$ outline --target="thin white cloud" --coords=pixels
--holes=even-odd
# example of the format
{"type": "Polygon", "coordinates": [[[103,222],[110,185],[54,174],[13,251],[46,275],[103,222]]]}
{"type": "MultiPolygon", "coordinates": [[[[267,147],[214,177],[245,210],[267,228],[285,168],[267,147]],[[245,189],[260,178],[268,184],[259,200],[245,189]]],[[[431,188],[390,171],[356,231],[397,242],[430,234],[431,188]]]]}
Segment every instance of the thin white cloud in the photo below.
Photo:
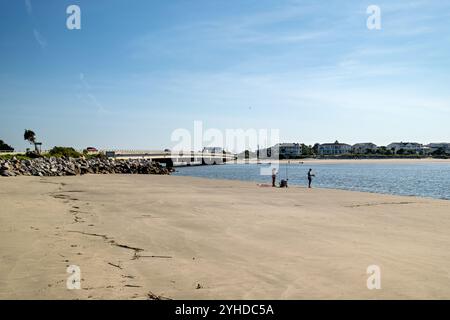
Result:
{"type": "Polygon", "coordinates": [[[303,42],[317,40],[326,36],[330,33],[329,32],[323,31],[319,31],[315,32],[300,32],[280,34],[273,34],[256,32],[250,35],[244,33],[228,39],[238,43],[242,43],[260,45],[283,44],[288,44],[301,43],[303,42]]]}
{"type": "Polygon", "coordinates": [[[35,38],[35,39],[42,49],[45,49],[47,46],[47,42],[45,38],[43,36],[37,29],[33,29],[33,34],[35,38]]]}
{"type": "Polygon", "coordinates": [[[88,104],[92,105],[96,107],[98,112],[103,113],[107,112],[103,105],[92,92],[92,88],[87,81],[84,73],[80,73],[79,75],[79,79],[81,84],[81,88],[80,92],[77,96],[80,100],[88,104]]]}
{"type": "Polygon", "coordinates": [[[31,0],[25,0],[25,4],[26,10],[28,14],[29,15],[31,16],[33,12],[32,3],[31,5],[31,0]]]}
{"type": "Polygon", "coordinates": [[[209,25],[218,27],[226,25],[235,27],[237,29],[252,28],[270,25],[294,20],[305,19],[318,10],[319,6],[315,5],[311,5],[288,3],[276,8],[272,8],[269,10],[256,12],[235,17],[229,17],[218,21],[216,20],[204,23],[204,25],[209,24],[209,25]]]}

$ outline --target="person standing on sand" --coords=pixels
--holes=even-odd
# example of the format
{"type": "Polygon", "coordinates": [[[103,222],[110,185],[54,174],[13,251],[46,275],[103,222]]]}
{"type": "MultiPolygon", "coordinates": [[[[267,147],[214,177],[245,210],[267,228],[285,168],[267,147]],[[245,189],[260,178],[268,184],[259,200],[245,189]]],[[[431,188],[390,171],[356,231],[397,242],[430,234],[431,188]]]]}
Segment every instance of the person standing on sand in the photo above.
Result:
{"type": "Polygon", "coordinates": [[[272,187],[276,187],[275,182],[276,184],[276,178],[277,172],[276,168],[273,168],[272,171],[272,187]]]}
{"type": "Polygon", "coordinates": [[[308,172],[308,188],[311,188],[312,178],[313,177],[315,177],[314,173],[313,175],[312,173],[312,169],[310,168],[308,172]]]}

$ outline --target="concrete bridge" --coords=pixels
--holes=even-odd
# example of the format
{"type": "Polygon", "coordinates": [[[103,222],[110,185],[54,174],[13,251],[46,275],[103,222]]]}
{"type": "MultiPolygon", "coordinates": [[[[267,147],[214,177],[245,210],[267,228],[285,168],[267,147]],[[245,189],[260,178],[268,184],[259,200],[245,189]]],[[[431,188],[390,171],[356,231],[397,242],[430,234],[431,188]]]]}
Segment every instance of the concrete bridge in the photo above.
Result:
{"type": "Polygon", "coordinates": [[[236,160],[236,156],[230,153],[220,152],[222,153],[199,152],[189,151],[166,151],[132,150],[117,150],[115,151],[105,151],[106,156],[115,159],[149,159],[164,164],[169,167],[178,166],[205,165],[212,165],[223,164],[234,161],[236,160]]]}

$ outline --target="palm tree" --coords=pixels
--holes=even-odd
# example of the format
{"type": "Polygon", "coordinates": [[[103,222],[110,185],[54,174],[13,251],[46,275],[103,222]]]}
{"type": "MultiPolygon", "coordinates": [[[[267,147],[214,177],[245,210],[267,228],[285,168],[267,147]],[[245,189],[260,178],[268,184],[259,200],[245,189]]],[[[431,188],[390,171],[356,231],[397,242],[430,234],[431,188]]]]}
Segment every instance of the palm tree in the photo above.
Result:
{"type": "Polygon", "coordinates": [[[26,129],[24,135],[24,140],[30,141],[29,142],[29,143],[34,145],[35,151],[38,155],[39,153],[39,151],[37,147],[36,139],[36,135],[34,131],[26,129]]]}

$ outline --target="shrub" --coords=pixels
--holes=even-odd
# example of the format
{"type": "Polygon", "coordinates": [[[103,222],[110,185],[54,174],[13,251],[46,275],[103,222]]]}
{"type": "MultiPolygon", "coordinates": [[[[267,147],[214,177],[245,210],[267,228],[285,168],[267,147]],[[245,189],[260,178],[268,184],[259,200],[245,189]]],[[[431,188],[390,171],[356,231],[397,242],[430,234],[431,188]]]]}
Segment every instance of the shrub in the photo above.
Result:
{"type": "Polygon", "coordinates": [[[74,148],[70,147],[55,147],[49,151],[46,155],[49,157],[54,157],[58,158],[65,157],[78,158],[82,156],[82,154],[76,151],[74,148]]]}

